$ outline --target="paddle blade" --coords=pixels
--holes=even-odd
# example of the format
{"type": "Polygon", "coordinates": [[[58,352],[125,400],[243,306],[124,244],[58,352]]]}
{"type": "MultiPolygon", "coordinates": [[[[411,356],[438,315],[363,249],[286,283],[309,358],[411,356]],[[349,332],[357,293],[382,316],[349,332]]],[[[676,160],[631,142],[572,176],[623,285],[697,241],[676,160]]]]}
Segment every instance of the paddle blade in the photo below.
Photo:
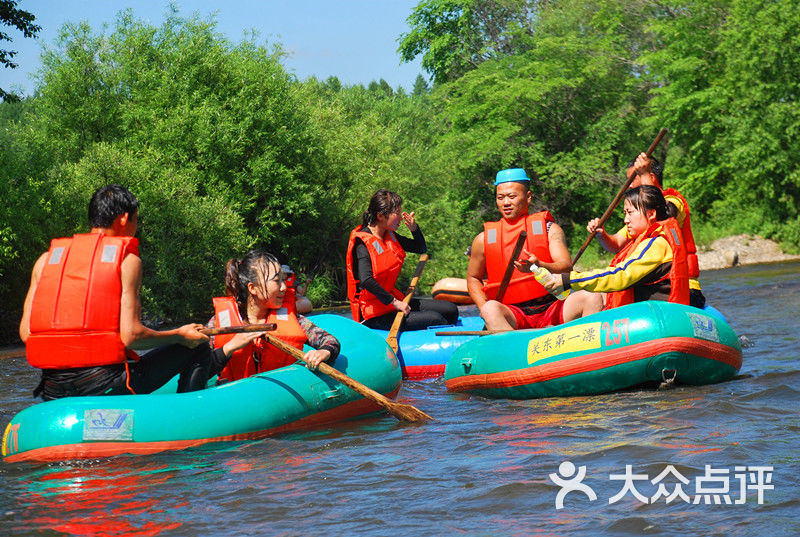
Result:
{"type": "Polygon", "coordinates": [[[411,422],[422,422],[435,419],[423,411],[413,406],[399,403],[390,402],[388,406],[385,407],[393,416],[401,420],[411,422]]]}

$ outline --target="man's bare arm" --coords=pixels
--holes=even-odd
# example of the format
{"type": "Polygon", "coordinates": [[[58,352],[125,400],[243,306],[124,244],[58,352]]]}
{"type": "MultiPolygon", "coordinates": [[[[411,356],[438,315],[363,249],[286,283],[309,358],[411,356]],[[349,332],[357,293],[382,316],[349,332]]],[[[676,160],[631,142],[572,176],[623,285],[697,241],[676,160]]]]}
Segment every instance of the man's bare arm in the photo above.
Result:
{"type": "Polygon", "coordinates": [[[548,234],[550,256],[553,262],[547,263],[539,260],[539,265],[554,273],[560,273],[569,272],[572,268],[571,257],[568,250],[566,242],[566,237],[561,227],[554,222],[550,227],[548,234]]]}
{"type": "Polygon", "coordinates": [[[466,278],[467,282],[467,289],[471,298],[478,308],[482,307],[486,303],[487,298],[483,290],[483,278],[486,272],[486,268],[483,241],[483,231],[475,237],[472,244],[466,278]]]}
{"type": "Polygon", "coordinates": [[[30,285],[24,302],[23,313],[19,328],[20,339],[25,343],[30,335],[30,319],[32,300],[38,286],[39,279],[47,257],[47,252],[44,252],[37,260],[32,271],[30,285]]]}

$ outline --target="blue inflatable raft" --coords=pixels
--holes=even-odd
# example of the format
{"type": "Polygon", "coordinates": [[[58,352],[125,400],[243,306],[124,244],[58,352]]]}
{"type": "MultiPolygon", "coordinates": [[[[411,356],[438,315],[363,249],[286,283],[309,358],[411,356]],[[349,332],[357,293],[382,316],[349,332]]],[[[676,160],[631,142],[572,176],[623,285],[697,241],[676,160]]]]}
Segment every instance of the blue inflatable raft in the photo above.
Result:
{"type": "MultiPolygon", "coordinates": [[[[400,363],[403,377],[410,380],[417,380],[441,377],[444,373],[446,364],[455,350],[465,343],[478,336],[472,335],[437,336],[436,332],[476,331],[484,329],[484,321],[479,315],[478,316],[460,317],[456,325],[432,326],[424,330],[406,331],[400,331],[398,338],[398,349],[397,356],[400,363]]],[[[390,332],[382,330],[373,330],[385,340],[390,332]]]]}

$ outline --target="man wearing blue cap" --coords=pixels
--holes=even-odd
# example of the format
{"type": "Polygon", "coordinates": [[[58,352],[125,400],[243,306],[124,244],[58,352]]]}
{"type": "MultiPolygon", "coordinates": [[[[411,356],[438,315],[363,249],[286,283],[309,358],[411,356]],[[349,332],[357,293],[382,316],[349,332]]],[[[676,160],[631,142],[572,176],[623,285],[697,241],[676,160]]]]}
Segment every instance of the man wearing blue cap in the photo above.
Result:
{"type": "Polygon", "coordinates": [[[529,188],[530,180],[522,168],[514,168],[498,171],[496,178],[496,203],[502,218],[495,222],[484,222],[484,230],[476,236],[472,244],[467,274],[467,286],[470,296],[479,308],[489,330],[501,330],[537,328],[555,325],[600,311],[602,307],[602,296],[582,291],[570,294],[565,301],[559,301],[537,282],[533,274],[515,270],[500,301],[496,300],[503,276],[512,259],[514,247],[521,232],[526,230],[527,236],[522,257],[554,273],[562,273],[571,270],[572,266],[564,232],[548,211],[528,214],[532,196],[529,188]]]}

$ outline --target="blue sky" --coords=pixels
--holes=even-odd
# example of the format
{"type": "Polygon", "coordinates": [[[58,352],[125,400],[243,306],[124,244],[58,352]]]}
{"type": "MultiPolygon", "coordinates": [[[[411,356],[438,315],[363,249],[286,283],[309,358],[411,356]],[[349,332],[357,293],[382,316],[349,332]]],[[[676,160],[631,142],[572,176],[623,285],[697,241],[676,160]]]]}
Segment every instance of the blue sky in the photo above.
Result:
{"type": "MultiPolygon", "coordinates": [[[[239,42],[249,30],[256,29],[259,42],[279,42],[290,55],[283,61],[287,70],[302,79],[312,76],[322,79],[335,75],[345,84],[365,84],[383,78],[394,88],[401,86],[410,91],[418,74],[423,74],[419,59],[402,65],[397,51],[399,36],[409,30],[406,19],[420,0],[181,0],[174,2],[184,17],[198,12],[203,19],[216,12],[217,30],[233,42],[239,42]]],[[[33,91],[34,83],[28,76],[40,67],[39,56],[43,44],[52,45],[61,25],[66,22],[87,21],[95,32],[99,32],[104,24],[113,29],[116,14],[123,9],[131,7],[136,17],[156,26],[162,25],[168,1],[102,0],[20,0],[18,8],[31,12],[42,29],[37,39],[26,39],[17,30],[6,27],[14,42],[2,42],[2,48],[18,51],[14,61],[20,66],[16,69],[0,69],[0,87],[27,95],[33,91]]]]}

